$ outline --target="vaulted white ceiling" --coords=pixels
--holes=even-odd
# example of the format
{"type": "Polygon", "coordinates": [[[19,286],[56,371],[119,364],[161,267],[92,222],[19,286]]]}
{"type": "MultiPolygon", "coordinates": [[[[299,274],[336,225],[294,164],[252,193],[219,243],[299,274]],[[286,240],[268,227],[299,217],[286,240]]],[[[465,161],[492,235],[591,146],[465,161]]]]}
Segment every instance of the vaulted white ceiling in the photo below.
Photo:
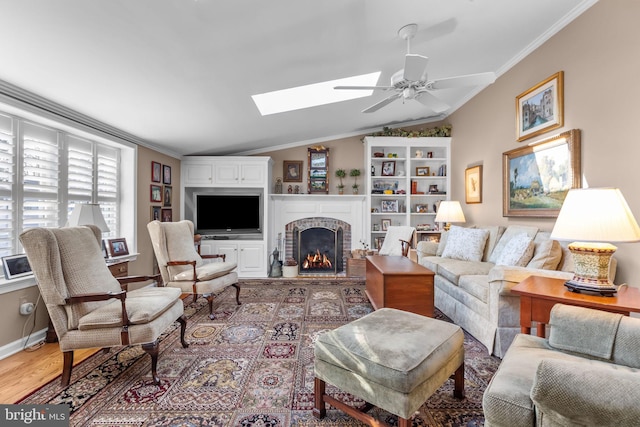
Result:
{"type": "Polygon", "coordinates": [[[323,1],[289,0],[0,0],[0,13],[3,31],[0,40],[0,79],[141,138],[156,147],[177,154],[224,154],[258,152],[264,149],[326,140],[378,130],[383,126],[399,126],[437,120],[451,113],[483,88],[442,89],[436,94],[452,108],[439,117],[416,101],[396,101],[374,113],[364,114],[360,111],[385,98],[389,93],[375,92],[369,97],[261,117],[250,95],[378,71],[382,71],[380,85],[387,85],[392,74],[403,67],[407,43],[396,34],[404,24],[418,23],[418,32],[411,44],[411,52],[429,57],[429,79],[492,71],[499,76],[593,4],[597,0],[329,0],[323,1]]]}

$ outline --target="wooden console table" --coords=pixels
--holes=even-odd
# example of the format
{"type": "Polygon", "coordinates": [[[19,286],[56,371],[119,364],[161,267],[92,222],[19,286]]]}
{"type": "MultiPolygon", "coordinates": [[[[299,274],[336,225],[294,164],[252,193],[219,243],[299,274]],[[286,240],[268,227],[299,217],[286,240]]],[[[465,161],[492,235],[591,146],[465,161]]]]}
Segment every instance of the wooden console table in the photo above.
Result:
{"type": "Polygon", "coordinates": [[[537,323],[537,336],[546,337],[546,326],[549,322],[551,308],[557,303],[584,307],[628,315],[632,312],[640,312],[640,289],[627,286],[620,288],[614,296],[609,297],[584,293],[577,293],[569,291],[564,285],[565,279],[548,278],[537,276],[531,276],[511,288],[512,292],[520,296],[520,320],[522,333],[531,334],[532,321],[537,323]]]}
{"type": "Polygon", "coordinates": [[[373,255],[366,257],[366,293],[375,309],[387,307],[403,310],[430,317],[434,317],[434,272],[402,256],[385,256],[373,255]]]}

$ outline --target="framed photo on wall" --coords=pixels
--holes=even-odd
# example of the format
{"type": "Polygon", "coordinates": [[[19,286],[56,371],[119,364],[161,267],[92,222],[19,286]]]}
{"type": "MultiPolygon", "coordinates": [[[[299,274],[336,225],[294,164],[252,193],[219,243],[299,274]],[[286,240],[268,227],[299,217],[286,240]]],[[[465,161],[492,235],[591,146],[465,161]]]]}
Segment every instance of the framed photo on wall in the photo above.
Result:
{"type": "Polygon", "coordinates": [[[465,201],[467,204],[482,203],[482,165],[478,165],[465,169],[465,201]]]}
{"type": "Polygon", "coordinates": [[[574,129],[528,146],[508,151],[503,153],[503,216],[540,217],[557,217],[566,195],[571,188],[581,188],[581,163],[580,130],[574,129]]]}
{"type": "Polygon", "coordinates": [[[159,185],[152,185],[154,184],[150,185],[150,201],[153,202],[162,202],[162,187],[159,185]]]}
{"type": "Polygon", "coordinates": [[[151,221],[158,220],[158,221],[161,220],[161,207],[159,206],[151,206],[151,221]]]}
{"type": "Polygon", "coordinates": [[[151,164],[151,181],[154,182],[160,183],[161,181],[162,173],[161,164],[158,162],[152,161],[151,164]]]}
{"type": "Polygon", "coordinates": [[[172,203],[172,188],[171,186],[165,185],[163,191],[163,207],[170,207],[172,203]]]}
{"type": "Polygon", "coordinates": [[[167,185],[171,185],[171,166],[167,165],[163,165],[163,184],[167,185]]]}
{"type": "Polygon", "coordinates": [[[172,209],[170,208],[162,208],[161,211],[161,222],[172,222],[172,209]]]}
{"type": "Polygon", "coordinates": [[[285,160],[283,163],[283,177],[284,175],[283,182],[302,182],[302,161],[292,161],[285,160]]]}
{"type": "Polygon", "coordinates": [[[318,146],[308,148],[308,193],[329,193],[329,178],[328,174],[329,166],[329,149],[327,148],[318,146]]]}
{"type": "Polygon", "coordinates": [[[516,106],[517,140],[522,141],[560,127],[564,125],[563,71],[560,71],[531,88],[516,97],[516,106]]]}

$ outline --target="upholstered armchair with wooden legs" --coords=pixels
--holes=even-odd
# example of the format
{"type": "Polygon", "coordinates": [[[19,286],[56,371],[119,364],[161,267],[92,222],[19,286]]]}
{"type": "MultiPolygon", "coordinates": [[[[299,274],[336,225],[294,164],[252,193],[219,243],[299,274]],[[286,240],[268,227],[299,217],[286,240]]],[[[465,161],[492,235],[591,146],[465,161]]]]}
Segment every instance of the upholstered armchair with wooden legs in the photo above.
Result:
{"type": "Polygon", "coordinates": [[[179,289],[146,287],[126,292],[127,284],[139,280],[150,280],[154,276],[136,276],[117,279],[113,277],[104,260],[101,249],[101,232],[95,225],[54,229],[42,228],[30,229],[21,234],[20,239],[32,268],[42,297],[57,335],[60,347],[64,357],[61,386],[68,386],[71,378],[74,350],[88,348],[105,348],[141,344],[143,349],[151,356],[151,371],[154,383],[159,384],[157,373],[157,363],[159,351],[158,337],[176,321],[180,322],[182,347],[188,346],[184,339],[186,320],[183,314],[184,309],[179,289]]]}
{"type": "Polygon", "coordinates": [[[227,262],[225,255],[200,255],[194,245],[194,223],[186,219],[178,222],[167,222],[153,221],[147,224],[153,247],[162,278],[165,286],[178,288],[183,293],[194,294],[194,301],[198,295],[204,295],[208,301],[210,313],[209,317],[213,320],[213,301],[216,295],[230,285],[236,288],[236,303],[240,305],[239,295],[240,291],[236,269],[237,263],[227,262]],[[214,259],[207,264],[203,259],[214,259]]]}
{"type": "Polygon", "coordinates": [[[378,253],[380,255],[398,255],[407,256],[410,248],[412,239],[416,228],[408,226],[390,226],[387,230],[384,241],[378,253]]]}

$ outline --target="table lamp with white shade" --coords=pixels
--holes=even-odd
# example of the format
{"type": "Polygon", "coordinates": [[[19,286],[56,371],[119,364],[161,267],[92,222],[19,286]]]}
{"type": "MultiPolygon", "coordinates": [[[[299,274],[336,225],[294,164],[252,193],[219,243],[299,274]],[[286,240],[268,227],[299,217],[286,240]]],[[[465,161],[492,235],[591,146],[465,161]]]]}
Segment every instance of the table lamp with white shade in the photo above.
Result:
{"type": "Polygon", "coordinates": [[[462,223],[466,222],[466,220],[459,201],[448,201],[444,200],[440,202],[435,219],[435,222],[445,222],[444,229],[447,232],[450,228],[451,223],[457,222],[458,223],[462,223]]]}
{"type": "Polygon", "coordinates": [[[575,266],[574,277],[565,283],[566,287],[574,292],[591,291],[610,296],[616,292],[616,288],[609,276],[609,269],[612,255],[618,248],[609,242],[640,242],[640,229],[622,193],[616,188],[589,188],[585,189],[572,189],[567,194],[550,237],[557,240],[574,241],[567,246],[572,254],[575,266]]]}
{"type": "Polygon", "coordinates": [[[84,204],[76,204],[68,220],[67,226],[92,225],[97,226],[103,233],[110,231],[102,213],[99,204],[91,203],[86,203],[84,204]]]}

